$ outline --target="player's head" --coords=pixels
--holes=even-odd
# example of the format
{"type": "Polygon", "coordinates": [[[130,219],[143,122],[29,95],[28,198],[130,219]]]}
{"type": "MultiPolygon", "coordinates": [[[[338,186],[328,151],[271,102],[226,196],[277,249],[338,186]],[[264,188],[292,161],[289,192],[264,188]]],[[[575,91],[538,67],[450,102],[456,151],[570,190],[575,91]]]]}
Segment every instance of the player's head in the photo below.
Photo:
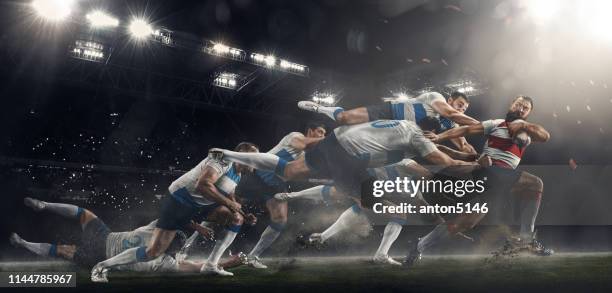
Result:
{"type": "Polygon", "coordinates": [[[440,120],[436,117],[426,117],[422,119],[416,124],[424,131],[430,131],[435,133],[439,133],[441,129],[441,127],[440,120]]]}
{"type": "Polygon", "coordinates": [[[509,109],[506,115],[506,121],[509,122],[519,119],[526,120],[529,115],[533,109],[533,102],[532,98],[524,95],[520,95],[515,97],[510,105],[509,109]]]}
{"type": "Polygon", "coordinates": [[[461,92],[456,91],[450,94],[452,95],[446,100],[451,107],[460,112],[463,113],[468,109],[470,103],[469,99],[465,94],[461,92]]]}
{"type": "Polygon", "coordinates": [[[321,122],[309,122],[306,126],[305,132],[305,136],[307,137],[320,138],[325,137],[326,133],[325,124],[321,122]]]}
{"type": "MultiPolygon", "coordinates": [[[[253,143],[249,142],[241,142],[235,147],[234,151],[239,152],[259,152],[259,147],[253,143]]],[[[238,163],[234,163],[235,168],[237,173],[248,172],[252,172],[253,168],[238,163]]]]}
{"type": "Polygon", "coordinates": [[[177,230],[174,238],[170,245],[166,251],[166,253],[173,256],[180,251],[183,246],[185,245],[187,237],[185,233],[181,230],[177,230]]]}

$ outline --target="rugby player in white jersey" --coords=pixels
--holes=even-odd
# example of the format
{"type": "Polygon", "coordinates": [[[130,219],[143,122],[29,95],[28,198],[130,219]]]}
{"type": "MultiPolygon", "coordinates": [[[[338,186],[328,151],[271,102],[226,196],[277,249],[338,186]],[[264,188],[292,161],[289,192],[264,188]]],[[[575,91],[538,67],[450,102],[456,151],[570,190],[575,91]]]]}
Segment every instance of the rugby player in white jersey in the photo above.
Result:
{"type": "MultiPolygon", "coordinates": [[[[172,183],[169,188],[170,196],[164,197],[161,203],[160,216],[155,228],[151,239],[146,245],[128,249],[117,255],[96,265],[92,270],[92,281],[106,281],[106,273],[108,269],[116,266],[148,261],[156,258],[165,252],[175,235],[176,231],[192,220],[197,213],[201,213],[209,221],[225,224],[227,228],[223,237],[217,240],[213,249],[206,262],[201,268],[201,272],[225,276],[232,276],[233,274],[218,266],[221,256],[233,241],[239,231],[244,220],[241,205],[235,200],[233,193],[242,173],[251,171],[246,165],[230,163],[224,163],[207,157],[195,167],[172,183]]],[[[252,143],[244,142],[235,147],[236,152],[258,152],[258,148],[252,143]]]]}
{"type": "MultiPolygon", "coordinates": [[[[37,212],[48,211],[79,222],[82,230],[80,243],[76,244],[58,244],[29,242],[23,239],[16,233],[12,233],[9,239],[14,246],[24,248],[40,256],[59,257],[89,268],[99,262],[112,257],[127,249],[144,245],[151,239],[157,220],[131,231],[121,232],[112,232],[105,223],[92,212],[86,209],[71,204],[46,202],[36,199],[25,197],[24,204],[37,212]]],[[[180,233],[180,237],[175,238],[166,253],[150,261],[117,267],[116,270],[122,270],[144,272],[198,272],[203,263],[184,261],[177,262],[172,256],[184,243],[184,235],[180,233]]],[[[189,226],[203,234],[207,238],[212,237],[212,231],[190,221],[189,226]]]]}
{"type": "Polygon", "coordinates": [[[433,164],[443,166],[466,165],[470,168],[475,168],[481,163],[487,166],[490,162],[489,158],[485,156],[478,162],[467,162],[456,160],[438,150],[433,142],[425,138],[421,129],[429,130],[440,127],[437,118],[429,117],[421,120],[418,125],[412,121],[402,120],[379,120],[362,124],[342,126],[337,128],[324,139],[306,151],[304,156],[293,161],[289,162],[275,155],[266,153],[242,153],[221,149],[211,149],[208,154],[218,160],[224,160],[241,163],[259,170],[273,171],[278,175],[288,180],[308,179],[314,176],[333,179],[335,187],[345,196],[360,197],[362,182],[370,178],[367,169],[386,166],[400,161],[405,158],[421,157],[433,164]]]}
{"type": "MultiPolygon", "coordinates": [[[[510,192],[514,199],[521,201],[520,229],[519,238],[513,238],[513,246],[521,245],[525,246],[534,254],[544,256],[553,254],[552,250],[546,248],[535,239],[534,231],[536,219],[541,201],[543,189],[543,182],[539,177],[524,171],[516,170],[526,148],[532,140],[536,142],[547,142],[550,138],[550,134],[540,125],[525,121],[533,109],[533,100],[526,96],[517,96],[512,100],[505,119],[488,120],[478,124],[459,127],[438,135],[432,134],[427,135],[435,142],[439,142],[455,137],[460,137],[470,135],[483,135],[488,138],[483,148],[483,154],[490,156],[492,161],[492,166],[474,171],[473,175],[475,179],[487,177],[488,194],[510,192]],[[521,133],[528,135],[525,142],[520,139],[521,133]]],[[[414,244],[405,262],[410,265],[420,258],[421,253],[436,243],[447,238],[452,235],[473,228],[487,214],[479,213],[463,214],[443,224],[438,225],[433,231],[414,244]]]]}
{"type": "MultiPolygon", "coordinates": [[[[427,117],[434,117],[440,120],[441,127],[440,131],[445,131],[453,128],[458,125],[465,125],[478,124],[478,121],[464,114],[469,106],[469,100],[467,96],[460,92],[453,92],[449,98],[445,100],[443,95],[437,92],[426,92],[414,98],[404,99],[399,99],[381,104],[357,108],[345,111],[342,107],[323,106],[311,101],[299,101],[298,107],[305,110],[323,114],[334,120],[340,125],[351,125],[380,120],[404,120],[413,121],[418,124],[421,120],[427,117]]],[[[452,138],[451,141],[460,151],[475,154],[475,150],[464,137],[452,138]]]]}
{"type": "MultiPolygon", "coordinates": [[[[357,224],[368,220],[366,214],[358,203],[349,208],[341,214],[337,220],[322,233],[312,233],[308,239],[308,244],[321,244],[341,232],[357,224]]],[[[370,175],[378,180],[394,180],[397,178],[410,178],[414,177],[423,178],[431,176],[429,171],[411,159],[405,159],[397,163],[384,167],[367,169],[370,175]]],[[[379,246],[373,257],[373,262],[380,264],[401,265],[401,263],[388,256],[388,252],[394,242],[398,237],[403,227],[407,222],[407,214],[398,214],[390,217],[389,221],[385,227],[381,241],[379,246]]],[[[332,186],[326,185],[324,186],[319,186],[296,192],[275,194],[275,198],[282,200],[292,200],[300,198],[318,201],[325,201],[330,198],[334,198],[338,197],[336,189],[332,186]]],[[[417,192],[413,198],[406,194],[398,194],[400,201],[410,203],[418,207],[422,205],[427,205],[420,192],[417,192]]]]}
{"type": "MultiPolygon", "coordinates": [[[[259,257],[279,236],[284,229],[287,221],[287,215],[288,209],[287,202],[274,199],[276,193],[287,191],[287,183],[272,172],[268,171],[254,170],[256,171],[242,178],[236,189],[236,195],[256,202],[264,204],[270,216],[270,222],[261,235],[259,240],[247,256],[247,263],[254,268],[264,269],[268,267],[262,263],[259,257]]],[[[292,132],[287,135],[274,147],[266,153],[275,155],[289,162],[303,156],[304,150],[315,144],[325,137],[325,125],[321,123],[309,123],[306,127],[305,134],[298,132],[292,132]]]]}

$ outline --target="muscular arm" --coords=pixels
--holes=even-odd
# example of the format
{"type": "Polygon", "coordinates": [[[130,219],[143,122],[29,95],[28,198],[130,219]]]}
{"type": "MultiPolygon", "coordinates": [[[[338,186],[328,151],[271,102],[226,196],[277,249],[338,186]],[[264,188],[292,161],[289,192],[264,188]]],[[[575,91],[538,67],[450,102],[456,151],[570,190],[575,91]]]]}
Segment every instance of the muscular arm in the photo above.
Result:
{"type": "Polygon", "coordinates": [[[434,139],[431,141],[437,143],[451,139],[456,138],[479,134],[484,134],[484,127],[482,123],[472,125],[467,125],[453,128],[440,134],[434,139]]]}
{"type": "Polygon", "coordinates": [[[460,137],[458,138],[453,138],[449,140],[456,146],[456,148],[460,151],[469,154],[476,155],[477,153],[473,146],[466,141],[465,137],[460,137]]]}
{"type": "Polygon", "coordinates": [[[427,161],[431,163],[436,165],[447,166],[466,165],[469,166],[476,166],[479,165],[475,162],[467,162],[459,160],[456,160],[447,155],[441,151],[437,149],[423,158],[427,160],[427,161]]]}
{"type": "Polygon", "coordinates": [[[196,190],[198,193],[215,202],[228,207],[231,209],[235,206],[235,202],[229,198],[225,196],[219,192],[214,183],[218,180],[221,175],[214,168],[207,166],[202,173],[196,184],[196,190]]]}
{"type": "Polygon", "coordinates": [[[514,135],[516,133],[521,130],[526,131],[528,135],[532,138],[533,141],[540,142],[547,142],[550,138],[550,133],[544,128],[540,125],[534,123],[530,123],[525,121],[516,121],[509,124],[508,126],[510,133],[514,135]]]}
{"type": "Polygon", "coordinates": [[[318,138],[306,137],[303,135],[295,135],[297,136],[293,137],[290,143],[291,146],[299,150],[304,150],[314,145],[324,138],[318,138]]]}
{"type": "Polygon", "coordinates": [[[434,110],[442,116],[447,118],[461,125],[469,125],[478,124],[479,121],[458,111],[450,106],[446,101],[437,100],[431,104],[434,110]]]}
{"type": "Polygon", "coordinates": [[[468,161],[473,161],[477,159],[477,154],[476,152],[472,153],[464,152],[455,150],[450,148],[443,145],[436,145],[438,149],[448,155],[452,158],[457,160],[468,161]]]}

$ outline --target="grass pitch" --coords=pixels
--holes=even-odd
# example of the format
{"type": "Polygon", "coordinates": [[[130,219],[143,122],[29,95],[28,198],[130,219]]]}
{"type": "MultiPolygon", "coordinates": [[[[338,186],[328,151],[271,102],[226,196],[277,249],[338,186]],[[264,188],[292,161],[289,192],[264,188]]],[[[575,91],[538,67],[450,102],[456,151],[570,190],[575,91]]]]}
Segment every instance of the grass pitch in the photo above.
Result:
{"type": "Polygon", "coordinates": [[[367,257],[312,257],[263,259],[270,267],[266,270],[259,270],[243,266],[233,269],[235,277],[214,277],[195,274],[179,274],[167,275],[124,272],[113,272],[109,274],[110,284],[94,284],[89,281],[89,271],[77,269],[65,263],[25,263],[0,263],[0,271],[77,271],[77,289],[85,291],[144,292],[216,292],[239,291],[245,292],[262,291],[274,292],[335,291],[346,290],[364,292],[380,292],[403,291],[432,292],[464,291],[499,292],[612,292],[612,254],[559,254],[549,257],[523,256],[488,262],[488,256],[436,256],[424,257],[422,261],[412,268],[396,267],[372,264],[367,257]]]}

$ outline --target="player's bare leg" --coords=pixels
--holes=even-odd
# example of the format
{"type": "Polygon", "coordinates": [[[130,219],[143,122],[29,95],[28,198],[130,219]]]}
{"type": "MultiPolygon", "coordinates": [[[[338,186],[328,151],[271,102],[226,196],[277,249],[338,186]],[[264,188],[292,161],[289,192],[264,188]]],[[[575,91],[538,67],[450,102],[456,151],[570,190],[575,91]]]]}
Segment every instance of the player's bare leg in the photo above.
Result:
{"type": "Polygon", "coordinates": [[[265,269],[268,267],[260,261],[259,256],[277,239],[284,229],[286,225],[287,219],[288,206],[287,202],[280,201],[275,199],[270,199],[266,201],[266,207],[270,215],[270,223],[262,233],[259,240],[251,252],[247,255],[248,263],[252,267],[261,269],[265,269]]]}
{"type": "Polygon", "coordinates": [[[548,256],[554,254],[554,250],[545,247],[539,242],[537,240],[535,236],[535,223],[541,202],[543,189],[543,183],[540,178],[527,172],[522,172],[521,175],[511,191],[512,196],[518,198],[521,202],[520,230],[518,239],[510,239],[513,245],[514,246],[519,245],[527,247],[529,251],[537,255],[544,256],[548,256]]]}
{"type": "Polygon", "coordinates": [[[226,250],[234,240],[244,221],[244,218],[238,213],[233,212],[223,205],[217,208],[208,216],[207,221],[215,222],[227,227],[225,235],[219,238],[215,241],[215,245],[206,262],[201,267],[200,272],[224,276],[233,276],[233,273],[225,271],[222,267],[219,267],[219,261],[226,250]]]}

